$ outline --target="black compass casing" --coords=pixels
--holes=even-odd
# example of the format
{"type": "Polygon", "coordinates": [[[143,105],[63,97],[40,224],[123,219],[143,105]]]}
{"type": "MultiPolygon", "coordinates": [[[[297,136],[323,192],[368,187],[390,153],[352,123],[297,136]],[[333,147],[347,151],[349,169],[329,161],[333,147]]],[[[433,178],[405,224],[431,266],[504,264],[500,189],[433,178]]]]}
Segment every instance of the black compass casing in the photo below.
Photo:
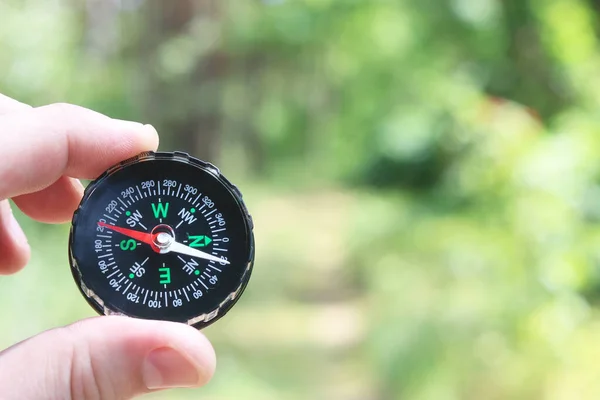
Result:
{"type": "Polygon", "coordinates": [[[72,219],[69,241],[69,258],[73,277],[81,293],[94,310],[103,315],[123,315],[139,318],[182,322],[200,329],[210,325],[228,312],[238,300],[248,284],[254,263],[254,247],[253,224],[239,190],[224,177],[217,167],[181,152],[146,152],[115,165],[87,186],[81,202],[72,219]],[[123,228],[149,235],[162,230],[170,233],[172,239],[182,244],[178,250],[160,253],[157,248],[116,230],[123,228]],[[214,258],[209,260],[187,254],[190,249],[202,251],[214,258]]]}

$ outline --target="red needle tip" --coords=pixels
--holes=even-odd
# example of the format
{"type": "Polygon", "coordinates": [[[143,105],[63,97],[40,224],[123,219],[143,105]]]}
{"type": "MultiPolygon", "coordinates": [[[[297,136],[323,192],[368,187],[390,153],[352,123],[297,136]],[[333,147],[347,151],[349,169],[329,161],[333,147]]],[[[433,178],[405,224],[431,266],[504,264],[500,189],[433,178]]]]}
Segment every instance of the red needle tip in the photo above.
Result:
{"type": "Polygon", "coordinates": [[[133,239],[137,240],[143,243],[150,245],[156,251],[152,233],[148,233],[120,227],[102,222],[98,222],[99,226],[115,231],[133,239]]]}

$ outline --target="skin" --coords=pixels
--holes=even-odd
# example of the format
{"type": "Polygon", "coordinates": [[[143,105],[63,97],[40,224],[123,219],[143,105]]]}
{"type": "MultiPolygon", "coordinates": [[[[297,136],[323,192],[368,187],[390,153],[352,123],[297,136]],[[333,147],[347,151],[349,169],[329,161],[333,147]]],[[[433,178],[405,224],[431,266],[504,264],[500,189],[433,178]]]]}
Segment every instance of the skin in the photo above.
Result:
{"type": "MultiPolygon", "coordinates": [[[[92,318],[45,332],[0,352],[0,398],[7,400],[50,399],[130,399],[146,393],[177,387],[201,387],[210,380],[215,371],[216,359],[212,346],[201,332],[182,324],[110,316],[92,318]]],[[[116,120],[81,107],[65,104],[55,104],[34,108],[0,94],[0,207],[0,275],[14,274],[26,265],[31,254],[26,236],[12,215],[9,199],[32,219],[47,223],[64,223],[69,221],[83,194],[83,187],[78,179],[93,179],[113,164],[147,150],[157,150],[159,137],[153,127],[135,122],[116,120]]]]}

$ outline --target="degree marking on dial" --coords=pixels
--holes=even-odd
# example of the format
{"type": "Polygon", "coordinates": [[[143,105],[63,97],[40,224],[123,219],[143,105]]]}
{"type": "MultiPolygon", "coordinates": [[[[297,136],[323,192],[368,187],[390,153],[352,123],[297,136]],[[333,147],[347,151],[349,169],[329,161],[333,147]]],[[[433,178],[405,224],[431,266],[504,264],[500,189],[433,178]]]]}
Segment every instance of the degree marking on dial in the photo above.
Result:
{"type": "Polygon", "coordinates": [[[205,282],[199,281],[202,286],[207,290],[209,290],[209,288],[203,283],[205,282]]]}
{"type": "MultiPolygon", "coordinates": [[[[222,248],[214,248],[214,250],[219,251],[226,252],[229,250],[222,248]]],[[[215,254],[214,251],[213,254],[215,254]]]]}
{"type": "Polygon", "coordinates": [[[98,234],[97,237],[106,238],[110,239],[111,237],[112,236],[98,234]]]}
{"type": "Polygon", "coordinates": [[[138,186],[136,184],[136,188],[139,194],[141,200],[142,197],[142,194],[138,186]]]}
{"type": "Polygon", "coordinates": [[[117,268],[115,271],[108,276],[107,275],[107,279],[109,279],[113,276],[119,272],[119,271],[117,268]]]}
{"type": "Polygon", "coordinates": [[[197,202],[201,195],[201,192],[192,202],[192,203],[195,207],[199,206],[197,204],[197,202]]]}
{"type": "Polygon", "coordinates": [[[150,187],[150,186],[147,187],[148,191],[148,194],[151,195],[152,195],[152,193],[150,187]]]}
{"type": "Polygon", "coordinates": [[[222,272],[222,270],[212,265],[208,265],[207,268],[209,268],[215,270],[219,272],[222,272]]]}
{"type": "Polygon", "coordinates": [[[132,284],[132,282],[129,282],[129,284],[123,292],[124,295],[127,291],[128,291],[132,284]]]}
{"type": "Polygon", "coordinates": [[[99,256],[97,257],[99,258],[103,258],[108,257],[112,255],[112,252],[99,256]]]}
{"type": "Polygon", "coordinates": [[[117,222],[115,221],[117,220],[105,214],[103,214],[105,217],[113,221],[113,222],[117,222]]]}
{"type": "Polygon", "coordinates": [[[125,202],[122,202],[124,201],[120,198],[117,199],[127,208],[127,206],[125,202]]]}
{"type": "Polygon", "coordinates": [[[211,232],[215,233],[220,232],[226,230],[226,228],[222,228],[220,229],[218,229],[211,232]]]}
{"type": "Polygon", "coordinates": [[[182,185],[180,182],[177,193],[175,197],[179,197],[180,192],[182,185]]]}
{"type": "Polygon", "coordinates": [[[187,201],[190,193],[188,192],[187,192],[185,197],[184,200],[187,201]]]}

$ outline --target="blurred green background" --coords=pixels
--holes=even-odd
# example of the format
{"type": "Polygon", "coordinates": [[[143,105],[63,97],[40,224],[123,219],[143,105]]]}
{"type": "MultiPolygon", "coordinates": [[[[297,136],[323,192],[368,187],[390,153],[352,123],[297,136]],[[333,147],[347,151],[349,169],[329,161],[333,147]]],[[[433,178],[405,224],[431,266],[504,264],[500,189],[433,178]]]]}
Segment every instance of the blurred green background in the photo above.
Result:
{"type": "MultiPolygon", "coordinates": [[[[600,399],[600,2],[596,0],[176,0],[4,0],[0,2],[0,92],[33,105],[68,101],[120,118],[151,122],[161,134],[161,150],[179,149],[215,163],[242,189],[256,225],[257,263],[248,290],[228,316],[204,331],[215,345],[219,362],[215,379],[204,389],[158,393],[149,399],[365,400],[600,399]]],[[[67,226],[45,226],[19,215],[34,250],[30,265],[19,275],[0,278],[0,349],[49,328],[94,315],[73,284],[67,261],[67,226]]]]}

